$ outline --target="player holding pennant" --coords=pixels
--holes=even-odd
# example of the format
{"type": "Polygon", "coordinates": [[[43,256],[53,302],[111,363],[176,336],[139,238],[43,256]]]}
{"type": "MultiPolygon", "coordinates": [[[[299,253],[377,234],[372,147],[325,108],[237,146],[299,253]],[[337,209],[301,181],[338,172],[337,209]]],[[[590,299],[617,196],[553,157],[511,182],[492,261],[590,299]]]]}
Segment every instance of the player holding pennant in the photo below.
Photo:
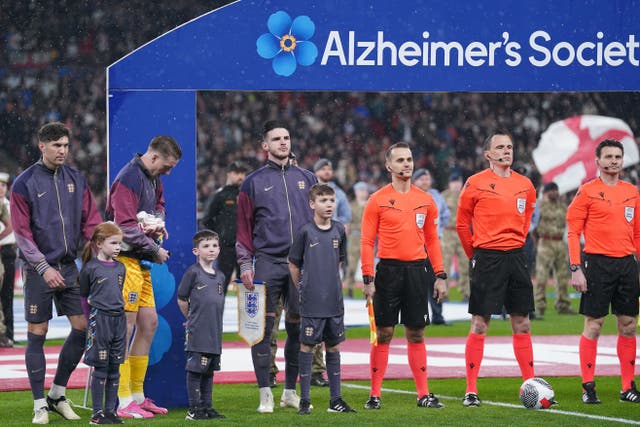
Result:
{"type": "Polygon", "coordinates": [[[424,342],[424,327],[429,324],[428,303],[428,287],[435,281],[434,297],[440,301],[447,296],[446,274],[444,270],[437,229],[438,221],[438,211],[432,196],[410,183],[414,167],[412,153],[407,143],[396,143],[387,149],[385,165],[391,176],[391,183],[374,193],[365,207],[362,221],[361,260],[365,295],[367,299],[373,298],[378,345],[372,345],[370,355],[371,389],[369,398],[365,404],[365,409],[381,409],[381,386],[388,363],[389,347],[400,312],[400,321],[405,327],[409,364],[414,377],[418,396],[417,403],[419,407],[439,408],[444,406],[434,394],[429,392],[427,377],[426,350],[424,342]],[[378,255],[380,259],[374,279],[374,244],[378,240],[378,255]],[[427,255],[436,274],[426,268],[427,255]]]}
{"type": "Polygon", "coordinates": [[[264,339],[251,347],[254,369],[260,392],[259,413],[273,413],[274,405],[269,379],[269,370],[271,362],[270,340],[278,301],[282,295],[285,301],[287,339],[285,345],[285,383],[280,406],[299,408],[300,399],[295,391],[298,372],[298,363],[300,324],[298,292],[290,276],[288,264],[288,254],[295,235],[302,226],[312,220],[312,213],[308,199],[309,188],[318,181],[311,172],[290,164],[291,138],[286,125],[277,121],[269,121],[264,124],[261,144],[268,157],[267,164],[250,174],[242,184],[239,195],[236,251],[241,273],[240,277],[246,289],[254,290],[254,279],[266,283],[267,300],[264,339]]]}

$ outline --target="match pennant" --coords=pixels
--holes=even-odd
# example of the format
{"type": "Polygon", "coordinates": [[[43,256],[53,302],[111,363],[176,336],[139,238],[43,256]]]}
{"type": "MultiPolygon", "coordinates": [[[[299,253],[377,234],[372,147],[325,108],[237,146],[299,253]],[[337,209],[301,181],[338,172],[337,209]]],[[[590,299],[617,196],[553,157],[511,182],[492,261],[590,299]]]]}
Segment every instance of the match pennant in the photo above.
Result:
{"type": "Polygon", "coordinates": [[[264,282],[256,281],[254,283],[255,287],[253,291],[248,290],[242,286],[238,286],[237,296],[238,298],[238,334],[248,345],[253,346],[262,340],[264,336],[265,328],[266,300],[266,285],[264,282]]]}

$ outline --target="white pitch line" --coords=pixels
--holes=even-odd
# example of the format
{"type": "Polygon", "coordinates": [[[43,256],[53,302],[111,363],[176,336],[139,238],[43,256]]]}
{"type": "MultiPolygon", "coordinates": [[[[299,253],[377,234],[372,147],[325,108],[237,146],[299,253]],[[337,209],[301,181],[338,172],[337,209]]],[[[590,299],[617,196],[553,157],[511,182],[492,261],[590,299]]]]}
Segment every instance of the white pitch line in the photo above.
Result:
{"type": "MultiPolygon", "coordinates": [[[[545,413],[549,413],[565,415],[596,420],[620,423],[634,425],[640,425],[640,421],[621,418],[615,418],[575,412],[553,409],[548,409],[541,412],[545,413]]],[[[512,408],[516,409],[529,410],[523,406],[507,403],[482,400],[482,405],[488,405],[512,408]]],[[[386,392],[415,395],[415,391],[398,390],[396,389],[383,388],[380,390],[386,392]]],[[[369,390],[370,387],[357,384],[351,384],[342,382],[342,386],[344,387],[369,390]]],[[[441,399],[462,401],[460,397],[437,395],[441,399]]]]}

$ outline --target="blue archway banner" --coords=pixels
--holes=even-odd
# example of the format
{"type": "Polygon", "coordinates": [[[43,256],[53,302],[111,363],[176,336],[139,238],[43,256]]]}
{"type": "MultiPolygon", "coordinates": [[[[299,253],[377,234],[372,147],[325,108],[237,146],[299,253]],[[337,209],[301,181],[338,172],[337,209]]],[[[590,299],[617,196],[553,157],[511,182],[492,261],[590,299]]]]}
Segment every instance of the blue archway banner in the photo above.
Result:
{"type": "Polygon", "coordinates": [[[637,24],[640,15],[637,1],[564,1],[545,4],[531,0],[516,2],[505,0],[474,2],[410,1],[389,3],[384,1],[283,1],[241,1],[204,15],[160,37],[111,66],[109,71],[110,87],[132,89],[257,90],[458,91],[569,91],[634,90],[638,84],[640,28],[637,24]]]}
{"type": "Polygon", "coordinates": [[[429,92],[434,91],[514,92],[525,91],[636,91],[640,89],[640,0],[599,2],[594,0],[552,2],[496,0],[477,2],[446,2],[431,0],[394,2],[375,0],[247,1],[238,1],[190,21],[135,50],[109,67],[107,74],[110,181],[136,151],[143,151],[152,137],[161,134],[173,135],[182,145],[185,156],[171,175],[164,178],[168,213],[167,224],[171,237],[166,243],[174,255],[165,267],[153,270],[161,325],[152,347],[151,364],[145,387],[162,406],[186,406],[182,319],[175,302],[175,288],[188,264],[192,263],[191,238],[196,229],[196,91],[216,90],[385,91],[429,92]]]}

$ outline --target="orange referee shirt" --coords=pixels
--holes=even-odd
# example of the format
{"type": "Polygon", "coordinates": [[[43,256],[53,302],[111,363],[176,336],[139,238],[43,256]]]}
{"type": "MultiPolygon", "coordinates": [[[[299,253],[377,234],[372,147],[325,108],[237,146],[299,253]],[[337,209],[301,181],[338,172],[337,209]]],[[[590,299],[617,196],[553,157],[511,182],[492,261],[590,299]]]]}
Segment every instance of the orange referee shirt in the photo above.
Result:
{"type": "Polygon", "coordinates": [[[569,255],[571,264],[580,264],[580,237],[583,233],[585,240],[584,253],[597,254],[613,257],[623,257],[635,253],[640,255],[640,199],[637,188],[630,183],[618,180],[615,186],[606,185],[599,177],[580,187],[576,195],[567,210],[568,240],[569,255]]]}
{"type": "Polygon", "coordinates": [[[379,258],[393,259],[403,261],[410,261],[423,260],[428,257],[436,273],[444,272],[440,243],[437,232],[438,220],[438,210],[434,200],[430,194],[412,185],[408,193],[399,193],[389,184],[372,194],[365,207],[362,220],[361,251],[362,275],[374,276],[374,246],[377,236],[378,250],[377,254],[379,258]]]}
{"type": "Polygon", "coordinates": [[[529,179],[512,170],[509,177],[501,177],[497,175],[489,168],[470,177],[461,191],[457,215],[456,230],[467,257],[471,258],[474,248],[478,248],[498,250],[509,250],[523,247],[527,235],[536,201],[536,191],[529,179]]]}

